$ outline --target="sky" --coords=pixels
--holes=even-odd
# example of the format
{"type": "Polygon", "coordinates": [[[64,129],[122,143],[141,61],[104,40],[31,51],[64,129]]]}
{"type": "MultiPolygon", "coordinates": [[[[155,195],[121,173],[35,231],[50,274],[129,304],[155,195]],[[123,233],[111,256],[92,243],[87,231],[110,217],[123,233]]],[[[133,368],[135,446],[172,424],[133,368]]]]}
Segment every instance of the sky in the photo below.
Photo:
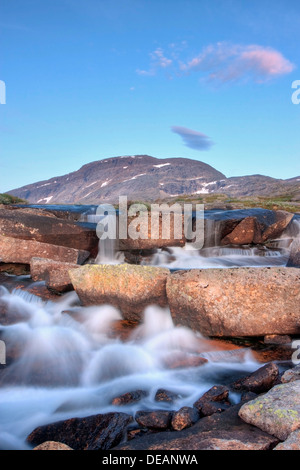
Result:
{"type": "Polygon", "coordinates": [[[300,79],[300,0],[111,0],[0,0],[0,192],[71,172],[90,162],[116,156],[146,154],[159,158],[182,157],[196,159],[211,165],[228,177],[252,174],[260,174],[286,179],[300,175],[300,106],[292,102],[293,82],[300,79]]]}

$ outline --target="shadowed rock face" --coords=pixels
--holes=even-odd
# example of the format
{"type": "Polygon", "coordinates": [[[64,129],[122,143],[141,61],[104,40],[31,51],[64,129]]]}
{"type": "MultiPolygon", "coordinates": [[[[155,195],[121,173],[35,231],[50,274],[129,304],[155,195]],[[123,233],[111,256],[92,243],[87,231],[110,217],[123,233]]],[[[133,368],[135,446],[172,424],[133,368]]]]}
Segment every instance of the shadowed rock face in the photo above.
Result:
{"type": "Polygon", "coordinates": [[[250,196],[278,194],[282,191],[286,192],[291,190],[300,192],[298,179],[280,180],[261,175],[256,175],[226,178],[226,176],[209,165],[199,161],[185,158],[170,158],[164,159],[156,158],[146,155],[137,155],[135,156],[115,157],[90,163],[84,166],[77,171],[10,191],[9,193],[27,200],[32,203],[48,204],[59,203],[71,203],[96,204],[104,201],[117,202],[119,195],[127,195],[129,199],[138,200],[153,200],[174,195],[205,193],[224,193],[230,196],[250,196]]]}
{"type": "Polygon", "coordinates": [[[121,441],[129,423],[132,421],[132,417],[124,413],[106,413],[108,414],[90,416],[85,418],[74,418],[67,420],[54,423],[36,428],[27,438],[27,442],[36,446],[48,441],[57,441],[70,447],[75,450],[107,450],[116,445],[121,441]]]}

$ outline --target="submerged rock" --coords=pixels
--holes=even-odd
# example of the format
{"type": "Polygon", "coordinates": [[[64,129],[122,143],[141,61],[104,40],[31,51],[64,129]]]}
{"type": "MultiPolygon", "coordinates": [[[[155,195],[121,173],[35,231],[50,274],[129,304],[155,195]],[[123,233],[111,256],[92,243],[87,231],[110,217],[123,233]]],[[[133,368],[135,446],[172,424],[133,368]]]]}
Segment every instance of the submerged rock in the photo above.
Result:
{"type": "Polygon", "coordinates": [[[70,275],[72,283],[83,305],[94,305],[109,304],[113,305],[121,310],[126,320],[135,321],[141,319],[141,315],[146,306],[153,304],[157,304],[162,307],[167,305],[166,290],[166,284],[167,278],[170,273],[169,269],[146,266],[138,266],[123,264],[121,265],[87,265],[75,270],[70,270],[70,275]]]}
{"type": "Polygon", "coordinates": [[[116,397],[112,400],[112,405],[121,406],[137,402],[148,395],[147,391],[141,390],[137,390],[132,392],[128,392],[120,396],[116,397]]]}
{"type": "Polygon", "coordinates": [[[239,416],[246,422],[255,426],[275,436],[282,441],[286,440],[292,432],[300,428],[300,381],[275,386],[267,393],[243,405],[239,412],[239,416]]]}
{"type": "Polygon", "coordinates": [[[296,238],[292,243],[290,249],[290,254],[287,266],[290,267],[300,268],[300,239],[298,238],[296,238]]]}
{"type": "Polygon", "coordinates": [[[167,295],[172,316],[175,324],[180,324],[201,332],[204,336],[264,336],[268,334],[298,334],[300,330],[300,270],[291,268],[279,268],[239,268],[194,270],[177,272],[168,277],[167,284],[167,295]]]}
{"type": "Polygon", "coordinates": [[[107,450],[119,444],[122,439],[127,427],[132,420],[132,417],[124,413],[109,413],[91,416],[84,418],[74,418],[54,423],[36,428],[27,438],[28,443],[36,446],[48,441],[53,441],[60,442],[70,447],[75,450],[107,450]]]}

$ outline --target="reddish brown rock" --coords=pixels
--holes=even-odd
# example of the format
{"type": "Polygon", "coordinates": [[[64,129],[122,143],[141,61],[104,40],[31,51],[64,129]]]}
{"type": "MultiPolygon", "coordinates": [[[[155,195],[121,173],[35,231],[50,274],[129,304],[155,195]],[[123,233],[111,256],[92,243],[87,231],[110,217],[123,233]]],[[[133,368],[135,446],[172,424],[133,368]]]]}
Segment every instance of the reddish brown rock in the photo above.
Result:
{"type": "Polygon", "coordinates": [[[69,272],[70,269],[76,269],[80,266],[73,263],[65,263],[51,260],[47,259],[37,258],[32,258],[30,265],[30,270],[31,276],[34,281],[38,281],[45,280],[48,288],[56,292],[62,293],[72,289],[73,287],[70,279],[69,272]]]}
{"type": "Polygon", "coordinates": [[[157,304],[163,307],[167,305],[166,290],[166,281],[169,274],[170,273],[168,269],[146,266],[138,266],[124,264],[120,265],[86,265],[75,270],[70,270],[70,277],[73,285],[83,305],[94,305],[109,304],[113,305],[121,310],[126,320],[133,321],[140,320],[142,313],[147,305],[157,304]]]}
{"type": "Polygon", "coordinates": [[[273,363],[269,363],[259,369],[245,378],[241,379],[233,384],[233,387],[237,390],[244,390],[256,393],[258,394],[267,392],[277,383],[279,376],[279,370],[277,365],[273,363]]]}
{"type": "Polygon", "coordinates": [[[295,450],[299,451],[300,449],[300,429],[296,431],[292,432],[287,439],[283,442],[277,445],[273,450],[280,451],[288,451],[295,450]]]}
{"type": "Polygon", "coordinates": [[[175,324],[180,324],[201,332],[205,336],[264,336],[268,334],[299,334],[300,330],[300,271],[295,268],[230,268],[228,269],[208,269],[176,272],[169,276],[167,282],[167,296],[172,316],[175,324]]]}
{"type": "Polygon", "coordinates": [[[28,208],[27,209],[9,210],[0,210],[0,233],[3,235],[24,240],[34,240],[39,242],[68,247],[91,252],[94,257],[98,252],[98,244],[99,240],[95,230],[81,226],[70,221],[58,218],[51,214],[28,208]]]}
{"type": "Polygon", "coordinates": [[[155,410],[153,411],[138,411],[135,416],[135,420],[140,426],[144,428],[155,429],[163,430],[168,428],[170,424],[172,417],[172,412],[163,410],[155,410]]]}
{"type": "Polygon", "coordinates": [[[168,390],[164,389],[158,389],[155,395],[155,401],[159,402],[163,402],[172,403],[181,397],[177,394],[168,390]]]}
{"type": "Polygon", "coordinates": [[[236,245],[245,245],[255,243],[261,243],[261,232],[259,224],[255,217],[247,217],[240,222],[234,229],[233,231],[224,237],[221,241],[221,245],[235,244],[236,245]]]}
{"type": "Polygon", "coordinates": [[[35,446],[39,445],[47,441],[55,441],[67,445],[75,450],[107,450],[119,444],[129,424],[132,420],[132,417],[124,413],[106,413],[108,414],[90,416],[85,418],[74,418],[64,421],[57,422],[36,428],[27,438],[27,442],[35,446]]]}
{"type": "Polygon", "coordinates": [[[41,444],[33,449],[35,451],[69,451],[73,450],[72,448],[64,444],[57,442],[52,441],[48,441],[41,444]]]}
{"type": "Polygon", "coordinates": [[[229,392],[229,388],[222,386],[214,386],[209,390],[200,398],[195,402],[193,406],[197,409],[201,417],[206,416],[210,416],[216,413],[220,413],[226,410],[230,406],[231,406],[228,400],[229,392]]]}
{"type": "Polygon", "coordinates": [[[199,420],[199,415],[198,411],[194,408],[190,407],[182,407],[179,411],[175,412],[174,412],[171,423],[171,427],[176,431],[180,431],[193,425],[199,420]]]}
{"type": "Polygon", "coordinates": [[[83,263],[89,257],[89,252],[63,246],[54,245],[46,243],[41,243],[34,240],[25,240],[4,236],[0,236],[0,261],[7,263],[30,264],[32,258],[37,257],[51,259],[57,261],[79,264],[83,263]]]}
{"type": "Polygon", "coordinates": [[[137,390],[132,392],[128,392],[120,396],[116,397],[112,400],[112,405],[119,406],[121,406],[137,402],[141,400],[143,398],[147,396],[147,392],[142,390],[137,390]]]}
{"type": "Polygon", "coordinates": [[[271,239],[275,239],[280,237],[280,236],[290,223],[292,220],[294,216],[294,214],[284,211],[279,210],[275,212],[276,217],[276,221],[272,224],[266,228],[262,235],[262,242],[264,242],[271,239]]]}
{"type": "Polygon", "coordinates": [[[238,413],[241,405],[237,405],[230,408],[223,413],[214,415],[200,419],[196,424],[189,428],[175,432],[161,432],[141,437],[137,437],[129,442],[120,444],[115,450],[158,450],[182,450],[186,451],[191,450],[271,450],[280,442],[277,438],[268,434],[253,426],[247,424],[240,419],[238,413]]]}

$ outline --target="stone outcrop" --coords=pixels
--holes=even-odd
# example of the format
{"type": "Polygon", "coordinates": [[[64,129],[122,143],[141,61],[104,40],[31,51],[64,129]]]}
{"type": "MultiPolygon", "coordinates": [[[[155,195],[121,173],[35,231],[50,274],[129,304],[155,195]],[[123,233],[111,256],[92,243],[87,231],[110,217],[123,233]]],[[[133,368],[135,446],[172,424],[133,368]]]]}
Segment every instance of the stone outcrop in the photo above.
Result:
{"type": "Polygon", "coordinates": [[[168,269],[146,266],[123,265],[86,265],[75,270],[70,270],[70,277],[73,285],[83,305],[94,305],[109,304],[113,305],[121,310],[126,320],[136,321],[141,319],[141,315],[146,306],[153,304],[157,304],[163,307],[167,305],[166,290],[166,284],[167,278],[170,273],[168,269]]]}
{"type": "Polygon", "coordinates": [[[96,256],[98,251],[98,244],[99,240],[96,234],[95,230],[81,226],[70,221],[58,218],[51,214],[34,209],[29,209],[7,210],[0,210],[0,233],[5,236],[24,240],[34,240],[38,242],[67,247],[89,252],[96,256]]]}
{"type": "Polygon", "coordinates": [[[72,248],[45,243],[34,240],[26,240],[0,235],[0,261],[7,263],[30,264],[31,260],[35,257],[51,259],[57,261],[78,264],[82,264],[89,256],[89,252],[72,248]]]}
{"type": "Polygon", "coordinates": [[[167,296],[172,316],[176,325],[180,324],[201,332],[204,336],[264,336],[268,334],[298,334],[300,330],[300,273],[298,269],[288,268],[231,268],[227,269],[209,269],[177,272],[168,277],[167,284],[167,296]]]}
{"type": "Polygon", "coordinates": [[[240,404],[232,407],[220,414],[216,414],[199,420],[195,425],[181,431],[173,432],[161,432],[136,438],[126,443],[118,445],[115,450],[173,450],[269,450],[276,446],[279,442],[277,438],[243,422],[238,415],[240,404]]]}
{"type": "Polygon", "coordinates": [[[239,412],[239,416],[246,422],[255,426],[266,432],[275,436],[282,441],[286,440],[292,432],[300,429],[300,382],[297,381],[280,385],[274,387],[267,393],[243,405],[239,412]]]}

